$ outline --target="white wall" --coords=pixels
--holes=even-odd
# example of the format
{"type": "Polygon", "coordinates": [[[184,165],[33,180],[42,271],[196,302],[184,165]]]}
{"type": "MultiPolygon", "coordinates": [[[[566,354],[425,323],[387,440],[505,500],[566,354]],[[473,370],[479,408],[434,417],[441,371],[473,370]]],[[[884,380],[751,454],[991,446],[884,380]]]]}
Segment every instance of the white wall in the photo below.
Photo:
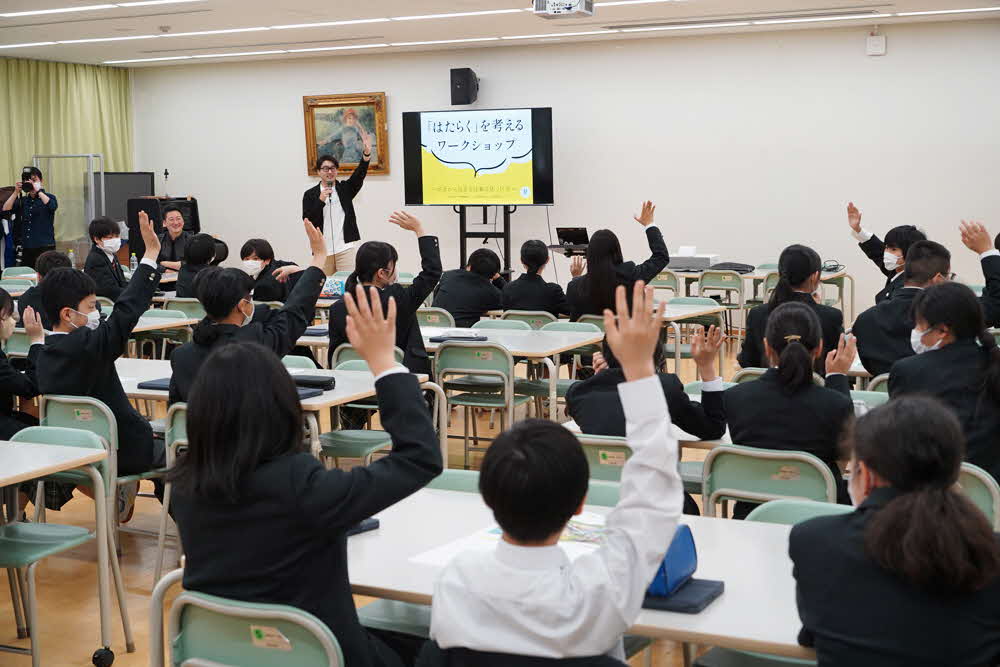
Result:
{"type": "MultiPolygon", "coordinates": [[[[299,216],[302,191],[307,185],[301,98],[305,95],[373,91],[387,92],[391,175],[369,176],[356,204],[364,239],[389,240],[400,248],[402,271],[419,268],[412,237],[385,223],[388,214],[403,204],[402,111],[449,108],[448,68],[471,66],[482,78],[478,107],[550,106],[554,109],[556,204],[549,212],[552,226],[610,227],[620,235],[627,257],[643,259],[645,239],[631,217],[644,197],[658,203],[657,218],[672,249],[684,243],[748,264],[775,260],[782,247],[795,241],[810,244],[825,258],[843,261],[857,277],[859,302],[867,305],[883,281],[849,237],[844,210],[848,198],[860,205],[866,226],[879,233],[896,224],[915,223],[954,251],[954,269],[972,282],[982,282],[977,261],[959,242],[958,219],[976,217],[1000,233],[1000,21],[887,26],[888,56],[873,59],[864,55],[865,28],[798,31],[387,55],[375,55],[138,69],[134,75],[136,169],[157,171],[159,193],[165,166],[171,173],[171,193],[197,195],[205,228],[237,246],[252,235],[270,239],[280,257],[304,260],[307,253],[299,216]]],[[[446,207],[416,211],[442,240],[445,269],[458,264],[457,217],[446,207]]],[[[514,252],[526,238],[548,238],[545,208],[521,209],[513,218],[514,252]]],[[[561,283],[569,277],[565,259],[558,260],[561,283]]]]}

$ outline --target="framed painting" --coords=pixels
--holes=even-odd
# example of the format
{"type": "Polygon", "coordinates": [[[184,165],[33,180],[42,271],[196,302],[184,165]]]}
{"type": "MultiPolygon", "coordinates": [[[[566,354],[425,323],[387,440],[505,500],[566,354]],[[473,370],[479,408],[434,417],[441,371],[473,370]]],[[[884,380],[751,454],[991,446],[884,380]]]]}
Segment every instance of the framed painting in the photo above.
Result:
{"type": "Polygon", "coordinates": [[[317,96],[303,96],[303,103],[307,156],[308,175],[317,176],[316,161],[320,155],[333,155],[340,162],[339,171],[340,175],[350,175],[363,156],[363,136],[369,136],[371,141],[371,158],[368,174],[389,174],[385,92],[366,93],[317,96]]]}

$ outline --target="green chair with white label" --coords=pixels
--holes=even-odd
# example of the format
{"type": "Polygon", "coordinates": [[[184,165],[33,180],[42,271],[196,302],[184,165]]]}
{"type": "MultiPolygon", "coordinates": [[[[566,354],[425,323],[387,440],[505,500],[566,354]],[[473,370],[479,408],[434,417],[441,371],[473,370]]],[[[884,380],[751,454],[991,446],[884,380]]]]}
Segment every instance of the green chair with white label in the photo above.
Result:
{"type": "Polygon", "coordinates": [[[450,312],[441,308],[431,307],[425,307],[417,309],[416,314],[418,324],[422,327],[436,327],[455,328],[455,322],[453,317],[450,312]]]}
{"type": "MultiPolygon", "coordinates": [[[[615,482],[620,482],[623,467],[632,454],[625,437],[615,436],[602,436],[586,434],[577,434],[588,462],[591,479],[615,482]]],[[[678,461],[678,469],[686,492],[694,494],[702,494],[703,476],[703,461],[678,461]]]]}

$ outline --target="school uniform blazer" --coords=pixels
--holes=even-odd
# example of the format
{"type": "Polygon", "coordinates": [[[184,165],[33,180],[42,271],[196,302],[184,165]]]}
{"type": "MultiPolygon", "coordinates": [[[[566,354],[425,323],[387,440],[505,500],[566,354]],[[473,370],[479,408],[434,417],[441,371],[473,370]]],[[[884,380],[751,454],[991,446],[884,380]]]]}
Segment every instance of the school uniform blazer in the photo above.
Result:
{"type": "Polygon", "coordinates": [[[884,300],[860,314],[852,327],[852,333],[857,339],[857,348],[859,357],[865,369],[874,376],[889,372],[896,361],[913,355],[910,338],[914,323],[912,312],[913,301],[921,290],[915,287],[903,287],[892,298],[884,300]]]}
{"type": "Polygon", "coordinates": [[[501,277],[492,282],[473,272],[461,268],[443,273],[440,279],[433,302],[433,306],[447,310],[454,317],[457,327],[467,328],[472,326],[489,311],[502,309],[502,290],[507,284],[501,277]]]}
{"type": "Polygon", "coordinates": [[[865,530],[872,519],[900,492],[890,488],[876,488],[854,513],[816,518],[792,526],[788,551],[793,564],[799,614],[802,624],[798,643],[816,648],[818,663],[824,667],[983,667],[1000,663],[1000,579],[977,593],[945,598],[920,591],[872,561],[865,552],[865,530]]]}
{"type": "Polygon", "coordinates": [[[561,315],[568,315],[570,311],[569,303],[561,286],[555,283],[546,282],[542,276],[536,274],[524,273],[520,277],[506,285],[502,292],[502,310],[547,311],[557,318],[561,315]]]}
{"type": "MultiPolygon", "coordinates": [[[[334,189],[340,201],[344,214],[343,230],[344,234],[344,241],[348,243],[360,240],[353,200],[361,189],[369,166],[370,160],[361,160],[350,176],[342,181],[335,181],[334,189]]],[[[324,222],[323,213],[325,204],[320,198],[321,184],[317,183],[314,187],[310,188],[303,193],[302,214],[304,218],[308,218],[320,231],[324,231],[324,222]]]]}
{"type": "Polygon", "coordinates": [[[383,428],[392,436],[391,454],[368,465],[347,470],[327,469],[310,453],[288,454],[262,463],[243,480],[239,502],[231,503],[192,494],[180,481],[175,484],[171,508],[185,549],[186,561],[183,585],[185,589],[251,602],[289,604],[316,615],[336,636],[344,655],[344,664],[361,667],[398,663],[398,659],[387,663],[378,654],[382,644],[371,637],[359,623],[349,583],[346,532],[357,523],[389,507],[423,487],[443,470],[439,442],[414,375],[399,371],[379,377],[375,383],[383,428]]]}
{"type": "Polygon", "coordinates": [[[911,394],[922,394],[936,397],[950,407],[961,423],[966,439],[966,460],[987,470],[996,478],[1000,480],[1000,406],[982,389],[988,356],[974,339],[963,339],[939,349],[897,361],[891,368],[889,382],[890,397],[911,394]]]}
{"type": "Polygon", "coordinates": [[[26,363],[26,369],[22,372],[14,368],[5,354],[0,350],[0,440],[7,440],[15,433],[27,425],[13,416],[16,408],[15,397],[33,398],[39,394],[36,375],[35,364],[43,346],[35,344],[30,346],[26,363]]]}
{"type": "Polygon", "coordinates": [[[191,387],[202,364],[216,347],[237,342],[249,342],[259,344],[274,351],[280,358],[290,353],[313,319],[315,304],[326,280],[323,270],[310,266],[304,272],[281,310],[259,313],[255,308],[255,318],[247,325],[242,327],[230,324],[215,324],[207,318],[198,323],[194,329],[193,340],[174,350],[170,357],[172,373],[169,389],[169,403],[187,401],[191,387]]]}
{"type": "Polygon", "coordinates": [[[44,330],[51,330],[51,323],[44,309],[41,297],[41,291],[39,286],[35,285],[27,289],[17,300],[18,310],[22,323],[24,319],[24,312],[27,307],[32,307],[41,320],[44,330]]]}
{"type": "MultiPolygon", "coordinates": [[[[762,368],[768,366],[763,344],[770,307],[767,303],[751,308],[747,320],[746,334],[738,358],[738,362],[742,368],[762,368]]],[[[815,302],[811,294],[796,293],[794,300],[810,306],[820,319],[823,344],[823,353],[816,364],[821,373],[825,366],[825,354],[838,346],[840,336],[843,332],[843,314],[841,310],[815,302]]]]}
{"type": "Polygon", "coordinates": [[[209,267],[211,265],[194,265],[185,263],[180,267],[175,285],[176,298],[196,298],[193,283],[195,278],[199,272],[209,267]]]}
{"type": "MultiPolygon", "coordinates": [[[[631,261],[622,263],[615,267],[619,284],[629,287],[636,281],[641,280],[647,283],[656,277],[669,264],[669,253],[663,239],[662,233],[656,225],[648,225],[645,230],[651,254],[647,260],[638,265],[631,261]]],[[[567,287],[567,297],[570,307],[571,319],[575,321],[582,315],[587,314],[601,315],[603,311],[591,303],[588,290],[589,284],[589,276],[585,274],[572,280],[567,287]]]]}
{"type": "Polygon", "coordinates": [[[985,281],[985,285],[980,300],[984,312],[984,316],[987,326],[992,327],[1000,326],[1000,252],[993,251],[989,254],[981,255],[981,265],[985,281]]]}
{"type": "Polygon", "coordinates": [[[859,246],[866,256],[875,264],[878,269],[886,278],[886,285],[875,296],[876,305],[885,299],[892,298],[903,285],[903,271],[887,270],[883,263],[885,244],[877,235],[873,235],[867,241],[861,242],[859,246]]]}
{"type": "MultiPolygon", "coordinates": [[[[431,374],[431,365],[423,340],[416,312],[433,290],[441,276],[442,268],[438,237],[424,236],[418,239],[418,246],[421,258],[421,272],[415,276],[411,285],[405,286],[395,283],[379,291],[384,313],[390,297],[394,297],[396,304],[396,344],[404,353],[403,364],[413,373],[431,374]]],[[[346,307],[343,301],[339,301],[331,307],[329,317],[329,334],[328,367],[332,364],[332,354],[340,344],[349,343],[346,332],[346,307]]]]}
{"type": "Polygon", "coordinates": [[[273,274],[275,270],[282,267],[294,265],[294,263],[275,259],[262,269],[254,281],[252,296],[254,300],[268,302],[277,301],[284,302],[288,294],[298,280],[300,274],[294,274],[284,283],[278,281],[273,274]]]}
{"type": "Polygon", "coordinates": [[[119,297],[108,317],[94,330],[81,327],[67,334],[49,334],[36,362],[39,393],[87,396],[103,401],[114,414],[119,430],[118,475],[134,474],[150,470],[153,462],[153,444],[152,431],[148,421],[133,408],[121,384],[114,361],[124,353],[133,330],[142,314],[148,309],[159,282],[157,269],[141,262],[132,279],[119,297]]]}
{"type": "MultiPolygon", "coordinates": [[[[583,433],[594,435],[626,436],[626,424],[624,410],[618,395],[618,385],[626,381],[621,368],[608,368],[587,379],[571,385],[566,395],[567,413],[577,424],[583,433]]],[[[703,392],[701,404],[690,400],[677,376],[669,373],[659,373],[658,375],[668,406],[671,420],[684,431],[704,440],[720,439],[725,433],[726,423],[722,391],[703,392]]]]}
{"type": "Polygon", "coordinates": [[[109,257],[107,253],[93,244],[85,262],[84,272],[96,282],[96,295],[116,301],[129,282],[117,258],[113,256],[109,257]]]}

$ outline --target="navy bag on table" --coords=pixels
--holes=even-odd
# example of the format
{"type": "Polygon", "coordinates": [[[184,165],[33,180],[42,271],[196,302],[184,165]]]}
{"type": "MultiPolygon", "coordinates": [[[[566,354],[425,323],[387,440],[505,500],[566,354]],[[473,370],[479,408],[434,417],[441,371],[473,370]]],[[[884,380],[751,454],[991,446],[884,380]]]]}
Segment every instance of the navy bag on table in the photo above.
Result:
{"type": "Polygon", "coordinates": [[[697,568],[697,553],[690,527],[683,524],[678,526],[670,545],[647,591],[642,608],[664,611],[671,611],[683,613],[698,613],[722,593],[724,589],[724,582],[711,580],[694,579],[693,575],[697,568]]]}

